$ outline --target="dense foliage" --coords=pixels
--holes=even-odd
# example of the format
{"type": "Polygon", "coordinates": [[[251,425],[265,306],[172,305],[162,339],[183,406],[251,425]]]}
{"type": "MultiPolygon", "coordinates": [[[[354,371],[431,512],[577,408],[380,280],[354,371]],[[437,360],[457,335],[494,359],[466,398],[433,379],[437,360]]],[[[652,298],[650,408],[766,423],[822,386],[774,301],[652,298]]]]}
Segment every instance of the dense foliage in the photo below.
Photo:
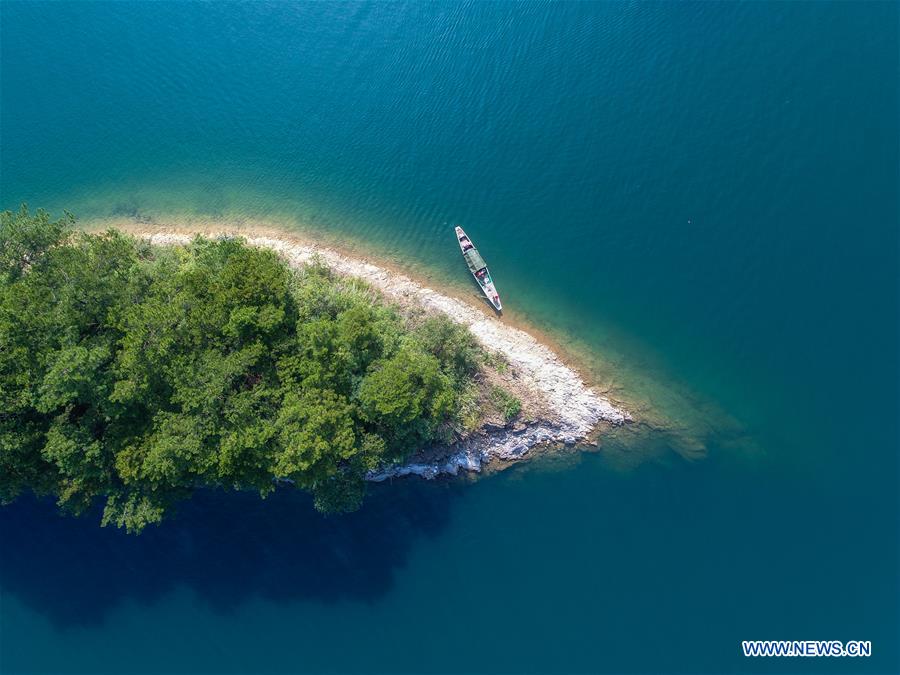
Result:
{"type": "Polygon", "coordinates": [[[8,502],[25,490],[55,495],[62,507],[79,513],[100,496],[106,501],[102,520],[135,531],[160,520],[171,505],[200,485],[253,489],[265,496],[281,478],[313,493],[316,507],[326,512],[356,509],[364,495],[364,473],[384,463],[401,460],[414,449],[451,435],[482,358],[469,333],[444,318],[403,318],[361,282],[336,278],[319,265],[294,272],[271,251],[246,246],[239,240],[196,240],[187,247],[154,247],[114,231],[95,236],[74,230],[71,217],[55,222],[44,213],[3,212],[0,227],[0,500],[8,502]]]}

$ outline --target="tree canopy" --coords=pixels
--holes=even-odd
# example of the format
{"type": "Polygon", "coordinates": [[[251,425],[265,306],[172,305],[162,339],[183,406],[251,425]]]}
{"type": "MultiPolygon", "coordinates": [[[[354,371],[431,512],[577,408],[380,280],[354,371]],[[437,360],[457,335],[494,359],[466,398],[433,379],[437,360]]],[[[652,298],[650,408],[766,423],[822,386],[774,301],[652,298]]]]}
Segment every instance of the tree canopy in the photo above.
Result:
{"type": "Polygon", "coordinates": [[[247,246],[241,239],[197,239],[185,247],[156,247],[115,231],[93,235],[75,230],[71,216],[55,222],[43,211],[32,214],[24,206],[18,213],[4,212],[0,224],[0,500],[7,503],[26,490],[56,497],[63,508],[80,513],[98,498],[106,501],[102,521],[135,531],[161,520],[174,503],[202,485],[254,490],[265,497],[280,479],[312,493],[316,508],[328,512],[352,510],[362,502],[366,471],[400,460],[424,445],[449,438],[459,415],[462,394],[480,368],[481,353],[469,333],[445,318],[406,318],[361,281],[337,277],[319,265],[292,271],[273,251],[247,246]]]}

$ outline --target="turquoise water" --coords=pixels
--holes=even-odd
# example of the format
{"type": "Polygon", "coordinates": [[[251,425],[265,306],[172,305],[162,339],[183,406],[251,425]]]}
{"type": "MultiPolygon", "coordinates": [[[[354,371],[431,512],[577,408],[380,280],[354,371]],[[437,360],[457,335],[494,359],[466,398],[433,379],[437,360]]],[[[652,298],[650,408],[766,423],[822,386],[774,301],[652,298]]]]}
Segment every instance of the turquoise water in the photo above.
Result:
{"type": "Polygon", "coordinates": [[[684,460],[672,434],[653,432],[607,444],[605,452],[522,466],[473,484],[404,482],[375,488],[362,512],[321,520],[303,496],[284,492],[264,503],[245,495],[201,494],[173,521],[136,539],[55,514],[52,504],[25,499],[0,511],[0,670],[7,672],[282,672],[293,671],[594,672],[892,672],[900,669],[898,473],[898,5],[869,3],[625,4],[358,4],[20,3],[0,2],[0,207],[67,208],[86,220],[114,217],[266,220],[360,242],[464,293],[467,281],[447,223],[461,222],[487,257],[511,317],[531,323],[574,345],[616,395],[648,405],[707,451],[702,459],[684,460]],[[747,661],[740,654],[741,639],[872,639],[870,660],[747,661]]]}

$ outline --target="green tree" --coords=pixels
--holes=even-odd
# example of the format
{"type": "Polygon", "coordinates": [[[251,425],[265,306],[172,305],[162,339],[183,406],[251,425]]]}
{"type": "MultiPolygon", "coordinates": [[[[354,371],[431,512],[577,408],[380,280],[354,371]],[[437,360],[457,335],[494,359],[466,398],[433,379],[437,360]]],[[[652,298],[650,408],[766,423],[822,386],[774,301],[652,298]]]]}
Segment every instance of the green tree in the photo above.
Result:
{"type": "Polygon", "coordinates": [[[385,439],[392,458],[399,459],[417,446],[432,440],[441,423],[448,421],[455,408],[456,398],[451,379],[443,372],[437,358],[407,341],[393,356],[376,365],[361,383],[358,396],[363,417],[375,427],[385,439]]]}
{"type": "Polygon", "coordinates": [[[71,215],[54,222],[42,211],[32,214],[23,207],[18,213],[4,212],[0,221],[0,500],[7,503],[25,490],[55,495],[62,508],[78,513],[97,500],[106,500],[102,521],[136,532],[163,519],[171,507],[201,485],[254,490],[264,497],[282,480],[312,493],[316,508],[330,513],[356,509],[364,498],[366,473],[440,439],[460,410],[460,391],[470,392],[482,356],[467,331],[445,320],[409,321],[361,281],[341,278],[315,264],[294,272],[273,251],[250,247],[238,239],[196,240],[186,246],[156,248],[114,231],[92,235],[74,230],[71,215]]]}

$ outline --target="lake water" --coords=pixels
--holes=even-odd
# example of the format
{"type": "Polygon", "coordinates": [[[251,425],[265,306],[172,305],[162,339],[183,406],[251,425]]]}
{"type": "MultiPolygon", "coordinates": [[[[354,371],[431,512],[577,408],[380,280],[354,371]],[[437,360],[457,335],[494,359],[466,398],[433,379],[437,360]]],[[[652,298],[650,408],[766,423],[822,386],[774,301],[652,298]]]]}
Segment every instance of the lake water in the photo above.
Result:
{"type": "Polygon", "coordinates": [[[4,672],[596,672],[895,672],[900,669],[898,466],[898,145],[898,6],[893,3],[452,3],[380,4],[20,3],[0,3],[0,205],[68,209],[85,221],[113,217],[268,221],[361,244],[438,282],[472,294],[448,224],[462,223],[489,261],[510,316],[545,330],[570,347],[603,386],[654,418],[656,429],[612,439],[603,451],[521,466],[474,483],[409,481],[375,487],[362,511],[345,517],[321,519],[304,496],[285,491],[264,502],[248,495],[200,494],[171,521],[136,538],[97,527],[98,517],[59,518],[52,504],[25,499],[0,510],[0,669],[4,672]],[[871,659],[746,660],[740,655],[742,639],[872,640],[871,659]]]}

